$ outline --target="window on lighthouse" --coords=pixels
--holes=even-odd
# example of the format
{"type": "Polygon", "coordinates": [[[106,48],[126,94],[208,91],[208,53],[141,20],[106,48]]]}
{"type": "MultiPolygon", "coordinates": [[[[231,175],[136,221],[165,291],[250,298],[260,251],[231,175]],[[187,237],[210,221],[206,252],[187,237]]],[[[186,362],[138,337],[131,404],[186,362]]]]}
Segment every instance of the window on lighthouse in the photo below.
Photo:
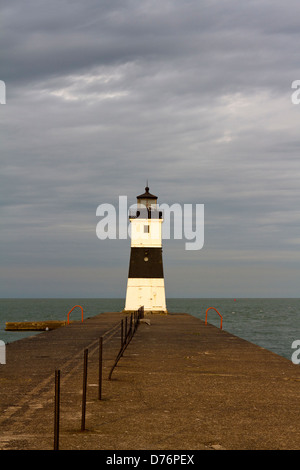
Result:
{"type": "Polygon", "coordinates": [[[150,226],[148,225],[144,225],[144,233],[150,233],[150,226]]]}

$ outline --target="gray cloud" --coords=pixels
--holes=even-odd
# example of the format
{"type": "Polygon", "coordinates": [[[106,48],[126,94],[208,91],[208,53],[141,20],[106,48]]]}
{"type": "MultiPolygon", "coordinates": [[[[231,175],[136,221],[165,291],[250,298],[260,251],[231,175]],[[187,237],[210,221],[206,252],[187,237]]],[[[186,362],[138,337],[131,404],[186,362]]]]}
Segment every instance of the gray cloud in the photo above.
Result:
{"type": "Polygon", "coordinates": [[[99,241],[96,236],[96,207],[103,202],[117,204],[119,195],[127,195],[129,205],[143,189],[148,177],[151,190],[158,195],[161,203],[205,203],[205,246],[198,252],[184,251],[184,241],[164,241],[164,250],[168,295],[177,295],[179,278],[189,295],[282,295],[299,295],[294,273],[299,267],[299,108],[291,103],[291,82],[299,77],[297,42],[299,28],[296,2],[263,1],[241,2],[193,1],[181,2],[135,1],[37,2],[33,0],[25,3],[18,0],[1,6],[1,77],[7,88],[7,104],[0,107],[1,171],[0,179],[1,241],[3,270],[1,295],[39,295],[34,291],[38,281],[40,295],[62,295],[65,282],[67,295],[124,295],[129,257],[129,240],[99,241]],[[279,290],[279,277],[274,278],[276,269],[281,271],[279,290]],[[111,290],[111,281],[118,287],[111,290]]]}

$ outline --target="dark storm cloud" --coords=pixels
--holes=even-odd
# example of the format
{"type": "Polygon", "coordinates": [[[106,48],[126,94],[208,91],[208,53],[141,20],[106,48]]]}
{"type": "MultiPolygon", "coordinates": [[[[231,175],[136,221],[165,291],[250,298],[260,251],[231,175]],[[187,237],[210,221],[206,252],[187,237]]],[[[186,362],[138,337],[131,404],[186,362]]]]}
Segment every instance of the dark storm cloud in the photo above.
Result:
{"type": "MultiPolygon", "coordinates": [[[[244,272],[247,280],[243,294],[251,291],[249,266],[260,277],[262,263],[290,266],[298,265],[299,175],[299,108],[291,103],[291,82],[299,77],[297,42],[299,25],[297,2],[261,1],[122,1],[31,1],[16,1],[1,5],[1,26],[0,77],[7,85],[7,104],[0,107],[1,157],[0,204],[2,208],[3,279],[10,279],[1,295],[14,292],[13,284],[21,285],[26,267],[33,279],[43,275],[49,287],[45,295],[50,295],[56,266],[62,283],[70,278],[89,295],[103,295],[108,286],[103,270],[110,270],[109,283],[114,275],[121,286],[127,274],[129,242],[114,241],[100,242],[95,235],[97,205],[105,202],[117,204],[119,195],[126,194],[130,205],[142,190],[148,177],[151,190],[159,195],[159,202],[205,203],[205,247],[199,252],[184,252],[184,243],[165,242],[166,264],[171,294],[177,291],[178,279],[176,272],[184,268],[189,289],[199,296],[198,275],[204,267],[208,277],[206,287],[214,281],[213,266],[227,267],[232,276],[232,286],[244,272]],[[95,272],[99,274],[99,290],[94,280],[95,272]],[[80,273],[83,268],[85,279],[83,285],[80,273]],[[72,271],[78,268],[78,278],[72,271]]],[[[215,292],[225,295],[221,277],[215,292]]]]}
{"type": "MultiPolygon", "coordinates": [[[[2,74],[7,81],[16,81],[38,80],[42,77],[61,76],[74,72],[82,71],[86,72],[89,67],[130,62],[140,60],[157,66],[174,64],[177,74],[185,70],[189,63],[192,71],[198,70],[198,80],[202,78],[209,84],[217,80],[220,87],[227,82],[226,77],[234,79],[233,85],[252,79],[258,84],[264,81],[263,74],[256,74],[258,65],[269,74],[279,65],[283,65],[290,58],[290,42],[295,36],[297,25],[293,5],[284,7],[278,2],[224,2],[159,2],[153,1],[135,2],[63,2],[55,0],[51,3],[43,1],[15,2],[3,6],[1,35],[6,46],[1,51],[2,74]]],[[[177,84],[182,87],[183,81],[177,84]]]]}

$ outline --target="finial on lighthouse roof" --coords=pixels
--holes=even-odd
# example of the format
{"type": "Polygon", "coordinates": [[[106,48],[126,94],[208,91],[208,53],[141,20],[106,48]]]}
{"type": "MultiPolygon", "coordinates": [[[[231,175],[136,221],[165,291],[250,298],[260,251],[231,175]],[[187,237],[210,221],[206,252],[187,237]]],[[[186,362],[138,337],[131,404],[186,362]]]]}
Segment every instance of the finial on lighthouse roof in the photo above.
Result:
{"type": "Polygon", "coordinates": [[[148,181],[147,182],[147,186],[145,188],[145,193],[138,196],[137,195],[137,199],[146,199],[144,198],[151,199],[157,199],[157,196],[153,195],[149,192],[148,181]]]}

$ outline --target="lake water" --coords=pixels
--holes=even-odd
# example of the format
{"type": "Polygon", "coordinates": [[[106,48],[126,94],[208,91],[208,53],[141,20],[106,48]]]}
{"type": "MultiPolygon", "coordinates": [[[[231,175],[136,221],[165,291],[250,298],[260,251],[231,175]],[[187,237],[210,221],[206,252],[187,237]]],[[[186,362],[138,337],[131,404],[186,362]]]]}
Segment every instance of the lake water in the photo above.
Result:
{"type": "MultiPolygon", "coordinates": [[[[167,299],[167,307],[170,312],[184,312],[205,320],[206,308],[215,307],[223,317],[223,329],[233,334],[274,352],[290,360],[294,350],[290,347],[294,340],[300,340],[300,299],[290,298],[257,299],[251,298],[231,299],[227,298],[205,299],[181,299],[167,299]]],[[[10,321],[66,320],[68,313],[74,305],[82,305],[84,312],[84,318],[91,317],[103,312],[120,311],[124,308],[124,299],[0,299],[0,340],[4,341],[6,344],[37,333],[31,332],[5,332],[5,322],[10,321]]],[[[214,310],[209,310],[208,315],[208,323],[218,326],[220,325],[220,318],[214,310]]],[[[70,314],[70,320],[81,320],[81,310],[78,308],[70,314]]]]}

